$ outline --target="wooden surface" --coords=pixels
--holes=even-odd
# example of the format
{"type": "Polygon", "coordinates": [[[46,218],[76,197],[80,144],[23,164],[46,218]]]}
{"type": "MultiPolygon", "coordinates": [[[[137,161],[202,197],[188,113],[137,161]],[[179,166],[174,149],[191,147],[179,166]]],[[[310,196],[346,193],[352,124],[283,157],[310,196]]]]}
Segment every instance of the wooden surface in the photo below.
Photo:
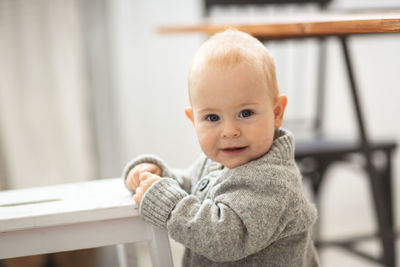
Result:
{"type": "Polygon", "coordinates": [[[173,266],[168,237],[166,232],[154,228],[142,220],[130,193],[124,186],[121,178],[94,181],[18,190],[0,191],[0,259],[89,248],[145,241],[149,241],[153,266],[173,266]]]}
{"type": "Polygon", "coordinates": [[[277,39],[292,38],[313,37],[335,35],[366,34],[367,33],[387,33],[400,32],[400,10],[395,11],[376,13],[347,13],[343,14],[335,13],[325,13],[298,15],[290,17],[281,17],[260,19],[250,22],[243,21],[239,22],[203,22],[191,25],[169,26],[158,27],[159,33],[165,34],[199,32],[211,35],[229,28],[235,28],[239,30],[247,32],[258,38],[265,39],[277,39]]]}

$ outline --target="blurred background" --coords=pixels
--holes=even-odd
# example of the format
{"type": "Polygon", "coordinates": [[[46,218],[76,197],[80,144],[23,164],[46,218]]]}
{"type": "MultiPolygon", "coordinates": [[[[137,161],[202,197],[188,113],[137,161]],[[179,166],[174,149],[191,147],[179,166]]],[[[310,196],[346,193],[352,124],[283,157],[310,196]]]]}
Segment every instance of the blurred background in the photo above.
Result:
{"type": "MultiPolygon", "coordinates": [[[[202,0],[139,1],[129,0],[0,0],[0,189],[2,190],[115,177],[119,177],[126,162],[135,156],[145,153],[157,154],[174,167],[184,168],[200,154],[195,134],[183,111],[187,103],[187,75],[193,55],[206,37],[200,33],[160,35],[156,28],[163,25],[191,24],[203,17],[202,0]]],[[[353,36],[349,44],[351,50],[368,131],[372,138],[390,138],[400,142],[399,104],[400,94],[400,35],[353,36]]],[[[376,229],[373,207],[368,181],[359,169],[350,164],[342,164],[329,169],[329,176],[322,189],[323,226],[321,234],[325,237],[336,237],[361,232],[370,232],[376,229]]],[[[307,100],[315,86],[316,44],[313,39],[300,42],[291,41],[266,43],[276,61],[279,87],[288,97],[288,118],[302,112],[307,117],[311,111],[307,100]]],[[[324,122],[325,131],[331,135],[349,137],[355,136],[357,132],[341,53],[337,39],[327,39],[327,73],[324,122]]],[[[214,10],[210,20],[257,19],[267,16],[313,13],[317,10],[313,5],[300,7],[279,7],[214,10]]],[[[321,252],[323,266],[377,266],[333,247],[321,252]]],[[[397,0],[333,0],[329,9],[389,8],[400,7],[397,0]]],[[[395,222],[399,227],[399,152],[395,152],[393,166],[395,222]]],[[[115,250],[103,248],[93,266],[112,266],[116,263],[115,250]]],[[[138,266],[147,266],[149,261],[145,244],[138,246],[138,266]]],[[[178,267],[182,248],[172,241],[175,262],[178,267]]],[[[379,254],[379,246],[373,241],[366,244],[364,249],[379,254]]],[[[4,266],[46,266],[42,265],[13,265],[9,262],[4,266]]],[[[57,265],[53,259],[53,266],[76,266],[61,263],[57,265]]]]}

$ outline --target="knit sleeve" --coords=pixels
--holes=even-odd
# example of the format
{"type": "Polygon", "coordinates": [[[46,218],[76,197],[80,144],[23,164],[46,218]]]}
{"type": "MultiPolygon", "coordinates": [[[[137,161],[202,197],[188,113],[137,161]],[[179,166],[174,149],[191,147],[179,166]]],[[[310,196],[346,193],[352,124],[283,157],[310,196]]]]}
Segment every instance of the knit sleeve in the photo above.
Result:
{"type": "Polygon", "coordinates": [[[277,179],[265,179],[265,174],[246,170],[242,172],[240,168],[225,171],[223,177],[217,178],[223,181],[211,189],[209,196],[203,201],[194,195],[187,195],[182,192],[177,192],[175,187],[167,181],[159,181],[147,191],[140,209],[146,220],[152,223],[157,222],[157,226],[166,227],[171,237],[196,253],[216,262],[235,261],[256,253],[265,248],[277,239],[296,232],[309,230],[313,222],[311,216],[303,216],[295,196],[294,190],[277,179]],[[160,213],[164,213],[163,220],[160,220],[160,213]],[[291,222],[299,220],[295,225],[291,222]],[[291,229],[290,233],[286,230],[291,229]]]}
{"type": "Polygon", "coordinates": [[[206,161],[206,157],[202,155],[191,165],[187,169],[183,170],[179,169],[173,169],[168,166],[162,159],[154,155],[143,155],[133,159],[127,163],[123,171],[122,176],[124,180],[124,185],[128,174],[130,170],[134,168],[137,165],[143,163],[152,163],[160,167],[162,171],[162,177],[166,177],[175,179],[178,183],[180,187],[184,189],[186,192],[190,192],[192,183],[192,181],[199,177],[201,174],[202,169],[206,161]]]}

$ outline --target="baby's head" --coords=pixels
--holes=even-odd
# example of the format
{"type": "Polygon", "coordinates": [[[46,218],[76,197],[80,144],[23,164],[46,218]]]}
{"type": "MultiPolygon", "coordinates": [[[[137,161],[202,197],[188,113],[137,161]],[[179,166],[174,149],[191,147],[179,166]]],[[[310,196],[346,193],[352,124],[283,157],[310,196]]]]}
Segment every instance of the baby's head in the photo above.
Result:
{"type": "Polygon", "coordinates": [[[280,96],[276,80],[275,67],[271,56],[263,44],[253,37],[245,33],[234,30],[227,30],[212,37],[201,46],[194,58],[189,75],[189,95],[191,106],[185,109],[186,114],[195,127],[200,145],[206,156],[230,168],[237,167],[262,156],[269,150],[273,141],[274,129],[281,126],[286,103],[286,96],[280,96]]]}

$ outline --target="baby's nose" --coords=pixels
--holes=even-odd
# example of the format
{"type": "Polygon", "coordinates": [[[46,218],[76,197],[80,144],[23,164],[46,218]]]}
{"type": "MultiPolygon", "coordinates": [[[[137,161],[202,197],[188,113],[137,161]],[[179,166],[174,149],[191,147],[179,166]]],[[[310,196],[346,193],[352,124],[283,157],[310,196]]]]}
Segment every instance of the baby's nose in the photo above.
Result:
{"type": "Polygon", "coordinates": [[[231,123],[224,125],[224,127],[221,136],[224,138],[236,138],[240,136],[241,135],[241,131],[240,130],[235,124],[231,123]]]}

